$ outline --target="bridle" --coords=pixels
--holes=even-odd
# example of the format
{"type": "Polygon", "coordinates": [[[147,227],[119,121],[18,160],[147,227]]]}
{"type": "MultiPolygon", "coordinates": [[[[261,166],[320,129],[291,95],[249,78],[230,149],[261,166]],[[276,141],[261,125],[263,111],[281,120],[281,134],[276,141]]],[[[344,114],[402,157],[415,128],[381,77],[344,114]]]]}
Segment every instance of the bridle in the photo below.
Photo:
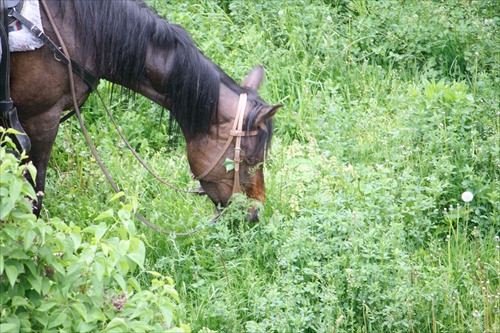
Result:
{"type": "Polygon", "coordinates": [[[214,168],[218,164],[220,160],[226,153],[235,138],[234,159],[234,181],[232,194],[241,193],[240,176],[240,163],[242,162],[241,157],[241,143],[242,137],[256,136],[258,134],[258,130],[250,131],[243,131],[243,125],[247,102],[247,93],[240,93],[238,106],[233,125],[228,138],[223,148],[207,169],[207,170],[200,175],[194,177],[194,179],[203,180],[214,168]]]}

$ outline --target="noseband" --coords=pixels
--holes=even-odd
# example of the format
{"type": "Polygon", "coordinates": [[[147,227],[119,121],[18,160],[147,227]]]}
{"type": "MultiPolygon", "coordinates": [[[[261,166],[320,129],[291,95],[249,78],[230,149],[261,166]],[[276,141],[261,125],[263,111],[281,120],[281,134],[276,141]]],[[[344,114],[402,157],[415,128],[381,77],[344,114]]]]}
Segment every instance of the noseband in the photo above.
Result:
{"type": "Polygon", "coordinates": [[[200,175],[194,178],[198,180],[201,180],[207,176],[213,169],[224,155],[235,138],[234,171],[233,194],[240,193],[241,191],[239,169],[240,171],[241,155],[241,141],[242,137],[251,136],[255,136],[258,134],[258,130],[250,131],[243,131],[243,124],[247,101],[247,94],[245,93],[240,94],[238,106],[236,114],[232,128],[229,134],[230,134],[223,148],[219,154],[214,160],[208,169],[200,175]]]}

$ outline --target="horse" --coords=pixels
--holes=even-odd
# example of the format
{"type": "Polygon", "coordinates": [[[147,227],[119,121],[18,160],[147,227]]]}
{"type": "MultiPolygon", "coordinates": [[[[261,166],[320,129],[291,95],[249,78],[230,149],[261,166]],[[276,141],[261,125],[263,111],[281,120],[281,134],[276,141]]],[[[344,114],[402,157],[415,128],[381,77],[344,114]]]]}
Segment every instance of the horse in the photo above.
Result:
{"type": "MultiPolygon", "coordinates": [[[[244,192],[249,198],[265,203],[265,187],[262,165],[269,148],[273,132],[273,118],[281,105],[269,105],[259,97],[258,91],[264,76],[263,67],[257,66],[238,84],[199,50],[185,29],[164,19],[141,0],[113,0],[99,1],[77,0],[53,0],[44,2],[40,9],[44,32],[55,43],[59,32],[72,60],[94,76],[122,86],[142,95],[169,110],[185,138],[187,155],[191,171],[216,207],[226,207],[235,192],[244,192]],[[224,159],[234,159],[239,167],[229,171],[223,166],[224,159]]],[[[32,180],[37,197],[33,212],[39,215],[45,188],[46,171],[63,110],[74,110],[68,67],[58,60],[47,45],[33,51],[11,53],[11,95],[18,112],[19,121],[32,142],[29,159],[37,169],[36,179],[32,180]]],[[[74,92],[79,105],[83,104],[91,92],[91,87],[80,76],[74,76],[74,92]]],[[[250,221],[258,221],[258,211],[250,209],[250,221]]]]}

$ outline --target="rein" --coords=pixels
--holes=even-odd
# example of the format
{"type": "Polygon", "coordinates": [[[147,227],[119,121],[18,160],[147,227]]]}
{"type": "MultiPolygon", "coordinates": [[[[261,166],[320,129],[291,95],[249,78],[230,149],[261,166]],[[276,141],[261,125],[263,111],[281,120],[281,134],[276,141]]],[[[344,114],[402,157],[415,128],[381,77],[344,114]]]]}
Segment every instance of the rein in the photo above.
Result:
{"type": "Polygon", "coordinates": [[[180,192],[187,193],[202,194],[202,192],[194,190],[188,190],[182,189],[176,186],[171,184],[163,179],[154,172],[139,155],[131,145],[125,137],[123,133],[114,119],[102,96],[98,90],[95,90],[106,112],[117,132],[123,141],[127,146],[131,152],[134,156],[152,176],[165,185],[175,190],[180,192]]]}
{"type": "MultiPolygon", "coordinates": [[[[72,61],[67,61],[66,63],[68,70],[71,92],[76,114],[82,130],[82,132],[94,157],[111,186],[116,193],[120,192],[118,187],[113,180],[103,163],[90,139],[82,118],[76,95],[75,83],[74,81],[72,61]]],[[[64,57],[71,60],[69,53],[49,10],[45,0],[40,0],[41,3],[46,13],[50,23],[57,37],[62,49],[64,57]]],[[[183,233],[179,233],[165,230],[159,228],[147,220],[140,214],[134,211],[135,216],[149,227],[161,233],[179,237],[191,235],[201,230],[201,228],[197,228],[191,231],[183,233]]],[[[221,215],[221,211],[209,222],[215,223],[221,215]]],[[[124,198],[120,197],[121,202],[125,202],[124,198]]],[[[106,106],[106,109],[111,118],[111,116],[106,106]]],[[[112,120],[116,127],[116,123],[112,120]]],[[[102,97],[99,95],[102,102],[102,97]]],[[[120,135],[122,135],[120,131],[120,135]]]]}

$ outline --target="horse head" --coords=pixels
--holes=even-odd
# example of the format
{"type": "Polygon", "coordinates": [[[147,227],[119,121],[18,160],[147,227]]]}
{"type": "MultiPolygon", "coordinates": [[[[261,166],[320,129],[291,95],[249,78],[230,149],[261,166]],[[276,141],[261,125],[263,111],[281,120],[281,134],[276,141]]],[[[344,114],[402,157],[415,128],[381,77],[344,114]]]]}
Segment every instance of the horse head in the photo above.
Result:
{"type": "MultiPolygon", "coordinates": [[[[272,135],[272,118],[282,105],[270,106],[261,100],[257,93],[264,76],[263,67],[255,67],[243,81],[240,87],[240,94],[229,88],[222,83],[220,88],[217,115],[212,122],[210,133],[187,137],[187,149],[188,159],[195,178],[199,180],[204,190],[216,206],[226,207],[233,194],[243,192],[250,198],[264,203],[265,197],[265,189],[263,169],[263,164],[272,135]]],[[[254,222],[258,220],[258,211],[254,208],[250,208],[249,215],[249,220],[254,222]]]]}

